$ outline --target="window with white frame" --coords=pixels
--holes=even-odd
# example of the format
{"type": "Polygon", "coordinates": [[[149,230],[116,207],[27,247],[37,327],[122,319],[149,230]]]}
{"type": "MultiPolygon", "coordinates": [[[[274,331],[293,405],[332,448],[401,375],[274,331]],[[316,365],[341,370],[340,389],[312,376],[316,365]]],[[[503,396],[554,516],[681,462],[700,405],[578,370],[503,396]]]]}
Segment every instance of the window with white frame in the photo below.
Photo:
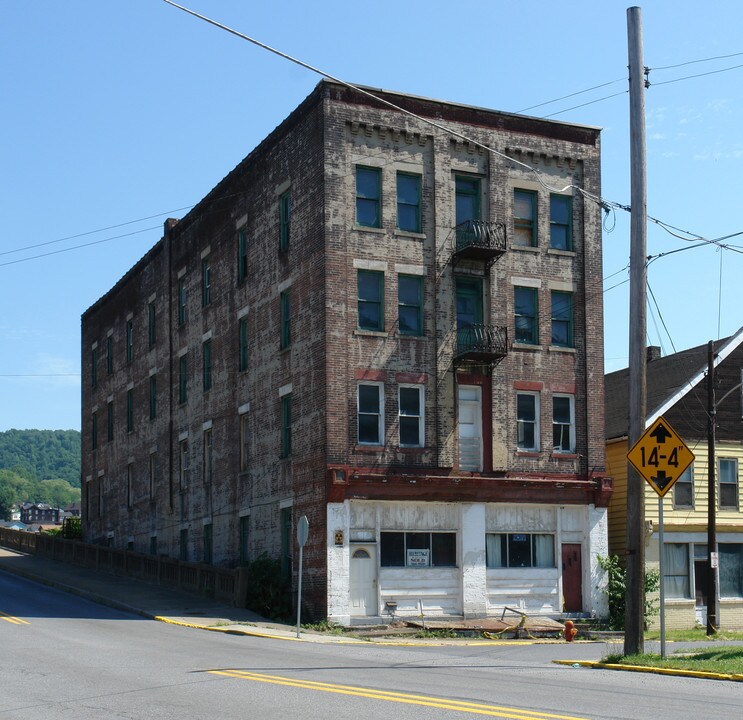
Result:
{"type": "Polygon", "coordinates": [[[570,395],[553,395],[553,451],[557,453],[575,453],[575,425],[574,396],[570,395]]]}
{"type": "Polygon", "coordinates": [[[457,567],[456,532],[425,532],[417,531],[403,532],[383,531],[380,535],[380,563],[382,567],[457,567]]]}
{"type": "Polygon", "coordinates": [[[736,459],[732,458],[719,458],[718,463],[719,506],[721,508],[738,509],[738,464],[736,459]]]}
{"type": "Polygon", "coordinates": [[[540,434],[539,425],[539,393],[533,392],[519,392],[517,395],[517,446],[519,450],[526,451],[538,451],[540,434]]]}
{"type": "Polygon", "coordinates": [[[689,573],[689,544],[683,543],[664,543],[663,569],[665,590],[667,598],[691,598],[691,589],[689,573]]]}
{"type": "Polygon", "coordinates": [[[399,442],[401,447],[422,447],[425,443],[424,418],[424,387],[420,385],[399,385],[399,442]]]}
{"type": "Polygon", "coordinates": [[[555,535],[546,533],[486,533],[486,567],[491,568],[555,568],[555,535]]]}
{"type": "Polygon", "coordinates": [[[743,597],[743,544],[739,543],[718,543],[719,559],[719,570],[720,596],[724,598],[739,598],[743,597]]]}
{"type": "Polygon", "coordinates": [[[357,412],[358,418],[357,422],[358,444],[375,445],[383,445],[384,431],[384,417],[383,384],[378,382],[373,383],[359,383],[357,391],[357,412]]]}
{"type": "Polygon", "coordinates": [[[682,474],[673,486],[673,504],[674,508],[693,508],[694,504],[693,473],[693,467],[689,466],[682,474]]]}

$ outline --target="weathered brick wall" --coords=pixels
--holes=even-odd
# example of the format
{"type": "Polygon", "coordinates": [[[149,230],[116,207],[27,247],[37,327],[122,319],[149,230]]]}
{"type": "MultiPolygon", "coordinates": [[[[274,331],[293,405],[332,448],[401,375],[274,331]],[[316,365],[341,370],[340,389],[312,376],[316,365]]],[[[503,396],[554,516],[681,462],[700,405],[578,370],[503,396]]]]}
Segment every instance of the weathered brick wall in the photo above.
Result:
{"type": "Polygon", "coordinates": [[[560,189],[573,184],[598,196],[600,172],[598,134],[588,130],[560,138],[535,134],[533,125],[504,129],[502,120],[481,112],[458,110],[459,123],[448,122],[453,129],[499,151],[494,155],[472,143],[452,139],[426,124],[390,110],[337,101],[328,109],[327,148],[328,326],[337,328],[327,339],[329,396],[347,399],[329,409],[329,462],[365,466],[395,464],[456,468],[456,414],[452,365],[456,318],[454,282],[451,259],[454,218],[454,172],[474,174],[485,179],[484,217],[505,223],[512,238],[514,187],[538,191],[538,248],[516,249],[512,245],[485,277],[482,264],[461,265],[458,271],[485,280],[489,322],[507,326],[511,341],[514,336],[514,288],[520,277],[538,281],[540,344],[534,348],[515,347],[493,373],[493,468],[500,471],[583,475],[605,468],[603,436],[603,338],[600,210],[573,190],[573,251],[560,253],[549,248],[549,190],[537,182],[535,174],[502,156],[506,154],[538,170],[544,182],[560,189]],[[397,406],[395,373],[403,371],[426,377],[426,451],[402,452],[397,449],[397,406]],[[356,447],[356,382],[363,378],[385,382],[385,449],[356,447]],[[420,266],[424,275],[424,338],[401,338],[397,330],[397,277],[403,264],[420,266]],[[540,384],[542,452],[530,457],[516,452],[516,384],[527,382],[540,384]],[[357,273],[360,268],[385,271],[385,333],[376,334],[357,331],[357,273]],[[382,229],[355,228],[355,165],[380,167],[382,175],[382,229]],[[413,239],[396,230],[396,170],[422,173],[422,237],[413,239]],[[558,458],[551,453],[552,394],[556,392],[575,394],[576,455],[558,458]],[[575,304],[575,350],[565,351],[550,346],[551,319],[550,289],[573,289],[575,304]],[[485,127],[465,123],[482,121],[485,127]]]}
{"type": "MultiPolygon", "coordinates": [[[[306,513],[311,535],[305,550],[305,598],[310,614],[323,615],[326,601],[326,465],[457,469],[453,354],[456,313],[451,255],[454,220],[454,172],[474,172],[485,179],[484,209],[487,219],[504,222],[512,233],[512,189],[535,178],[506,159],[440,133],[421,121],[363,102],[335,84],[324,83],[181,221],[169,223],[164,240],[83,317],[83,378],[90,378],[91,343],[98,341],[98,386],[83,382],[83,504],[97,498],[100,470],[104,474],[103,515],[86,514],[86,537],[124,547],[131,537],[135,549],[147,551],[155,533],[158,552],[178,555],[182,530],[188,530],[188,558],[201,559],[205,523],[212,526],[214,563],[237,563],[240,516],[249,516],[250,558],[265,552],[276,558],[281,552],[280,508],[291,505],[293,522],[306,513]],[[363,376],[384,381],[386,446],[382,449],[359,448],[356,441],[356,383],[363,376]],[[400,380],[425,384],[426,440],[423,450],[398,448],[397,389],[400,380]],[[375,334],[357,331],[357,271],[366,267],[385,270],[385,333],[375,334]],[[379,166],[383,179],[381,231],[355,228],[355,164],[379,166]],[[399,273],[424,276],[423,338],[400,337],[397,327],[397,285],[399,273]],[[421,173],[423,233],[413,234],[395,230],[397,170],[421,173]],[[292,456],[281,459],[281,392],[292,395],[292,456]],[[291,235],[288,252],[279,252],[279,195],[288,189],[291,196],[291,235]],[[291,345],[280,350],[280,292],[291,290],[291,345]],[[249,469],[240,472],[240,413],[250,418],[249,469]],[[248,370],[239,372],[238,330],[241,317],[249,327],[248,370]],[[155,297],[158,337],[154,350],[147,348],[147,303],[155,297]],[[179,441],[188,440],[191,472],[186,487],[179,484],[179,441]],[[238,282],[237,251],[240,230],[248,242],[248,278],[238,282]],[[202,387],[202,355],[205,338],[212,342],[212,388],[202,387]],[[213,480],[204,483],[204,430],[213,437],[213,480]],[[179,357],[185,354],[188,369],[187,402],[178,403],[179,357]],[[126,318],[131,313],[134,325],[134,360],[124,364],[126,318]],[[158,385],[158,418],[149,420],[149,375],[155,371],[158,385]],[[117,355],[113,376],[105,374],[105,343],[111,330],[117,355]],[[106,442],[106,402],[113,395],[116,414],[114,441],[106,442]],[[135,399],[134,432],[126,433],[126,389],[132,385],[135,399]],[[208,257],[212,302],[202,306],[202,261],[208,257]],[[178,323],[178,280],[186,285],[187,321],[178,323]],[[97,405],[99,449],[90,449],[90,414],[97,405]],[[131,461],[135,478],[132,508],[127,507],[126,469],[131,461]],[[149,495],[149,460],[153,451],[156,464],[154,499],[149,495]]],[[[539,247],[536,251],[508,250],[485,277],[482,265],[468,264],[459,270],[482,275],[487,289],[487,320],[505,325],[513,339],[513,278],[528,277],[540,281],[540,347],[533,351],[513,349],[492,374],[493,469],[524,472],[579,474],[604,467],[600,220],[598,206],[573,194],[574,252],[563,254],[549,252],[549,191],[539,188],[539,247]],[[515,384],[519,382],[542,382],[542,451],[537,458],[516,455],[515,384]],[[549,348],[550,283],[575,284],[575,352],[556,352],[549,348]],[[557,461],[551,457],[551,392],[576,393],[577,456],[557,461]]],[[[409,98],[397,98],[417,112],[442,117],[457,130],[540,169],[557,186],[574,182],[595,194],[600,190],[598,137],[596,131],[409,98]]]]}

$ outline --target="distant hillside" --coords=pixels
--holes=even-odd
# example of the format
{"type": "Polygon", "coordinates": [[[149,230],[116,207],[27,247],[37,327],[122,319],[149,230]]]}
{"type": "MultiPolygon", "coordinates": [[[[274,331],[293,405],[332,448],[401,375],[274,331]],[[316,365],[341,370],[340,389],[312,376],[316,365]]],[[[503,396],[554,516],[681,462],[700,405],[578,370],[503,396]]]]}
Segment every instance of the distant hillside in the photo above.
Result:
{"type": "Polygon", "coordinates": [[[81,466],[81,445],[80,432],[73,430],[12,430],[0,433],[0,470],[5,469],[37,481],[56,480],[64,480],[75,488],[80,488],[81,466]]]}

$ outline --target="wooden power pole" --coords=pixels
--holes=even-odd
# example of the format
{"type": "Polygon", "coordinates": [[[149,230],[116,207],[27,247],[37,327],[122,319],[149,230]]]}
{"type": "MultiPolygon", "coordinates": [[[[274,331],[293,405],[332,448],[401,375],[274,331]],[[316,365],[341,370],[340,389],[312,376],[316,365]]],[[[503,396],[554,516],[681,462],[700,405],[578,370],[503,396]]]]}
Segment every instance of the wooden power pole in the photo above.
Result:
{"type": "MultiPolygon", "coordinates": [[[[645,70],[643,62],[641,10],[638,6],[627,9],[630,112],[631,181],[629,360],[629,426],[628,447],[632,447],[644,432],[646,417],[646,234],[647,214],[645,136],[645,70]]],[[[628,462],[627,473],[627,533],[625,630],[624,653],[630,655],[644,652],[644,590],[645,544],[644,482],[635,469],[628,462]]]]}

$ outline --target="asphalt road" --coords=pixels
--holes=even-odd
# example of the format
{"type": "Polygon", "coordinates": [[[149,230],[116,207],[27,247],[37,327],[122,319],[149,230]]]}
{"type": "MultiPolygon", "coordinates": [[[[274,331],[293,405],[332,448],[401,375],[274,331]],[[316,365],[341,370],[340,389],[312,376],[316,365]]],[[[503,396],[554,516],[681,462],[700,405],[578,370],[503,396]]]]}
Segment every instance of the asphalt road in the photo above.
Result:
{"type": "Polygon", "coordinates": [[[402,720],[449,720],[480,716],[531,720],[589,718],[676,720],[725,720],[743,717],[743,684],[567,667],[550,663],[554,659],[599,659],[606,649],[603,645],[466,645],[438,646],[328,645],[229,635],[169,625],[130,615],[0,572],[0,719],[74,718],[78,720],[127,719],[283,719],[290,718],[363,720],[391,715],[402,720]]]}

